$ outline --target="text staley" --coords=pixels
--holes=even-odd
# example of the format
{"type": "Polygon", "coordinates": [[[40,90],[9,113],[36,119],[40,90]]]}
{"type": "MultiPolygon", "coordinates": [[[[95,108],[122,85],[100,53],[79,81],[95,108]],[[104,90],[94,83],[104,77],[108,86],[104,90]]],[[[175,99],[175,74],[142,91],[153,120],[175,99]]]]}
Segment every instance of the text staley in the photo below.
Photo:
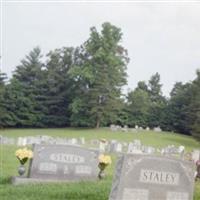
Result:
{"type": "Polygon", "coordinates": [[[66,163],[75,164],[80,163],[84,163],[85,161],[84,157],[77,155],[72,154],[58,153],[54,153],[50,155],[50,160],[57,162],[66,163]]]}
{"type": "Polygon", "coordinates": [[[178,185],[179,183],[179,175],[178,173],[174,173],[161,171],[150,170],[146,170],[142,169],[140,175],[140,182],[147,183],[163,184],[172,185],[178,185]]]}

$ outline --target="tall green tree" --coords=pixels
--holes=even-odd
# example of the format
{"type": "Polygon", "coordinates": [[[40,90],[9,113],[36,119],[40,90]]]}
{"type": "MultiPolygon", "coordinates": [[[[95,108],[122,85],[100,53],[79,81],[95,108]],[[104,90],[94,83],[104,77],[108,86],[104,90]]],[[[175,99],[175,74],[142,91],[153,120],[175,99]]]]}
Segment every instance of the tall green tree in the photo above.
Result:
{"type": "Polygon", "coordinates": [[[70,115],[71,113],[69,107],[70,103],[72,102],[74,89],[73,80],[74,79],[70,78],[69,71],[74,65],[74,61],[75,49],[73,48],[67,48],[66,47],[52,51],[48,55],[48,60],[46,66],[46,87],[47,89],[45,93],[46,99],[44,103],[46,109],[44,113],[45,115],[43,119],[43,123],[47,126],[69,126],[70,122],[70,115]]]}
{"type": "Polygon", "coordinates": [[[148,126],[148,121],[149,113],[151,102],[148,91],[146,91],[146,87],[144,88],[143,86],[141,89],[140,85],[141,81],[140,83],[139,81],[138,86],[134,91],[132,91],[128,94],[127,101],[128,122],[128,126],[129,125],[133,127],[136,125],[140,125],[138,126],[144,127],[148,126]]]}
{"type": "Polygon", "coordinates": [[[149,111],[149,121],[148,123],[150,127],[153,127],[158,126],[163,127],[164,119],[165,114],[164,113],[167,102],[165,98],[162,94],[162,85],[160,82],[160,76],[157,72],[156,74],[152,75],[149,81],[148,86],[149,95],[151,100],[151,103],[149,111]]]}
{"type": "Polygon", "coordinates": [[[190,106],[192,95],[191,84],[189,83],[184,84],[180,82],[177,82],[172,90],[170,94],[171,97],[168,104],[167,109],[166,122],[168,123],[167,126],[169,130],[186,134],[190,134],[191,132],[191,122],[192,124],[191,114],[190,110],[191,110],[190,106]]]}
{"type": "Polygon", "coordinates": [[[74,68],[73,72],[75,80],[79,80],[80,82],[82,92],[82,96],[75,99],[72,105],[72,119],[75,119],[79,116],[84,114],[88,120],[86,120],[86,126],[89,121],[92,125],[98,128],[105,120],[107,118],[112,118],[115,116],[120,102],[122,86],[126,84],[126,69],[128,61],[127,52],[120,44],[122,37],[122,33],[120,29],[114,26],[109,23],[104,23],[102,26],[102,31],[98,32],[96,28],[91,28],[90,38],[86,41],[82,47],[81,56],[83,60],[81,64],[74,68]]]}
{"type": "Polygon", "coordinates": [[[4,107],[4,98],[5,86],[6,88],[5,83],[5,81],[7,78],[6,74],[1,72],[0,70],[0,127],[6,126],[5,125],[4,119],[6,115],[7,115],[6,110],[4,107]]]}
{"type": "Polygon", "coordinates": [[[16,68],[13,78],[13,82],[11,82],[12,86],[11,88],[17,86],[15,87],[20,88],[19,91],[20,97],[19,95],[19,100],[21,103],[19,107],[17,105],[16,112],[17,116],[20,120],[17,122],[17,126],[31,126],[42,127],[44,126],[42,122],[42,120],[44,116],[44,112],[46,108],[44,106],[45,96],[44,94],[46,89],[45,84],[45,72],[43,69],[44,65],[42,61],[41,62],[42,57],[40,48],[36,46],[27,56],[22,60],[20,65],[16,68]]]}
{"type": "Polygon", "coordinates": [[[191,132],[193,136],[200,140],[200,70],[197,70],[196,74],[197,76],[193,82],[192,83],[192,89],[191,87],[192,93],[190,107],[190,118],[192,122],[191,128],[191,132]]]}

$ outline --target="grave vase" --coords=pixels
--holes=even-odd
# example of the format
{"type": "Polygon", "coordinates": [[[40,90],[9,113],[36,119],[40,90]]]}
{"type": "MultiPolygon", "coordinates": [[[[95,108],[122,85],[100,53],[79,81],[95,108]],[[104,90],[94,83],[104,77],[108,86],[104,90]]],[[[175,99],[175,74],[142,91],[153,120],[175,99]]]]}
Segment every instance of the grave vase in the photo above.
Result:
{"type": "Polygon", "coordinates": [[[25,166],[21,164],[18,168],[18,172],[20,176],[23,176],[25,174],[26,170],[25,166]]]}
{"type": "Polygon", "coordinates": [[[98,173],[98,177],[101,181],[101,179],[105,178],[106,174],[105,174],[104,170],[100,170],[99,175],[98,173]]]}

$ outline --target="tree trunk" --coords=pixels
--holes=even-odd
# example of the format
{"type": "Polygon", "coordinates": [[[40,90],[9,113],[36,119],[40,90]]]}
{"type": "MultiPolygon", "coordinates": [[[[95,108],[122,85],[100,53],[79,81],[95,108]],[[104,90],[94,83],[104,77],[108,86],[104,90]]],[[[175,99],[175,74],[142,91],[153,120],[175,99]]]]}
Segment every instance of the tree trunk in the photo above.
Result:
{"type": "Polygon", "coordinates": [[[96,124],[96,125],[97,130],[100,126],[100,119],[101,118],[97,117],[96,124]]]}

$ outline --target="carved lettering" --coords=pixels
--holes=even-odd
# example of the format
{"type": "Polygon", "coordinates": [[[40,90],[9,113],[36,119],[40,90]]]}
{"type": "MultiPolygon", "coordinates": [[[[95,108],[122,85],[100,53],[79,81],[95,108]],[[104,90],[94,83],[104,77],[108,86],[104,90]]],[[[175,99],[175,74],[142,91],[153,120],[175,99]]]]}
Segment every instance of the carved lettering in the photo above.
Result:
{"type": "Polygon", "coordinates": [[[167,172],[158,171],[150,170],[141,170],[140,177],[140,182],[150,183],[161,184],[174,185],[178,185],[179,181],[179,174],[175,173],[167,172]]]}
{"type": "Polygon", "coordinates": [[[189,194],[184,192],[167,192],[167,200],[189,200],[189,194]]]}
{"type": "Polygon", "coordinates": [[[56,174],[57,170],[57,165],[54,163],[42,162],[44,163],[40,163],[39,166],[39,171],[40,173],[51,174],[56,174]]]}
{"type": "Polygon", "coordinates": [[[71,154],[59,153],[55,153],[50,155],[50,160],[57,162],[68,163],[84,163],[85,161],[84,157],[83,157],[76,155],[71,154]]]}
{"type": "Polygon", "coordinates": [[[137,189],[125,188],[123,192],[123,195],[122,200],[132,200],[130,199],[139,200],[148,200],[149,198],[148,199],[149,193],[149,191],[145,189],[137,189]]]}
{"type": "Polygon", "coordinates": [[[81,165],[77,165],[79,166],[76,166],[75,171],[76,174],[87,174],[88,175],[92,173],[92,170],[90,166],[81,165]]]}

